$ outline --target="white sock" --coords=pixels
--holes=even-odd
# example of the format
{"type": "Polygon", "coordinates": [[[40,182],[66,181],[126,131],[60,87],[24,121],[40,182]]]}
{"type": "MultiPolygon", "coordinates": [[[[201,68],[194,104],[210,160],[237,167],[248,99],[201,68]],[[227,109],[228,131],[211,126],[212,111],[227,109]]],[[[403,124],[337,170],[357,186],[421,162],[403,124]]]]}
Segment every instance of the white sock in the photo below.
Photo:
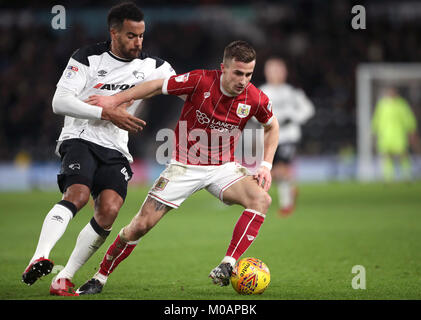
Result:
{"type": "Polygon", "coordinates": [[[221,262],[222,263],[230,263],[233,268],[234,268],[236,261],[236,259],[230,256],[225,256],[221,262]]]}
{"type": "Polygon", "coordinates": [[[66,229],[69,222],[73,217],[71,210],[60,204],[56,204],[49,212],[45,218],[43,224],[37,247],[34,255],[32,258],[30,263],[37,259],[41,257],[48,259],[50,252],[59,239],[61,238],[66,229]]]}
{"type": "Polygon", "coordinates": [[[291,206],[293,203],[292,190],[292,186],[291,182],[287,181],[281,181],[278,185],[278,194],[280,201],[280,207],[285,208],[291,206]]]}
{"type": "Polygon", "coordinates": [[[75,274],[88,260],[98,249],[106,240],[106,235],[101,235],[92,227],[92,221],[86,225],[79,234],[76,243],[75,247],[65,267],[59,273],[55,279],[66,278],[71,280],[75,274]]]}
{"type": "Polygon", "coordinates": [[[92,277],[95,279],[99,280],[102,285],[105,285],[107,281],[108,278],[109,277],[98,272],[92,277]]]}

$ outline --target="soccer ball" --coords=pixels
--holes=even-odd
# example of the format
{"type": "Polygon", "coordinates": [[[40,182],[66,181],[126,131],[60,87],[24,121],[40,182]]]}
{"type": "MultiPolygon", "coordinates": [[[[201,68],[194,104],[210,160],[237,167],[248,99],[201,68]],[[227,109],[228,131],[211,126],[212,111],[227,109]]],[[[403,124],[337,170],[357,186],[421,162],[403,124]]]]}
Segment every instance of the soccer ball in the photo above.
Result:
{"type": "Polygon", "coordinates": [[[231,278],[231,282],[232,286],[237,293],[245,295],[261,294],[265,291],[268,286],[270,282],[270,272],[268,268],[264,262],[259,259],[250,257],[239,260],[234,267],[231,278]]]}

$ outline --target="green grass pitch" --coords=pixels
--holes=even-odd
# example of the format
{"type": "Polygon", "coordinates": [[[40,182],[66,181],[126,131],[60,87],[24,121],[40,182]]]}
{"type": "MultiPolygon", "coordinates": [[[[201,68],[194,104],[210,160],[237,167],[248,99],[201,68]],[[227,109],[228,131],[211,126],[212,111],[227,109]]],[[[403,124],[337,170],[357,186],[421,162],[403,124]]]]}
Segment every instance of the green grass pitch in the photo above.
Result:
{"type": "MultiPolygon", "coordinates": [[[[280,218],[277,214],[277,195],[271,188],[273,202],[258,237],[245,255],[260,258],[267,264],[271,272],[271,284],[262,296],[240,296],[230,287],[218,287],[212,284],[207,273],[221,261],[230,240],[233,227],[242,211],[240,206],[225,206],[205,191],[197,192],[183,204],[180,209],[171,211],[151,232],[144,237],[130,257],[122,262],[110,278],[101,295],[69,298],[78,300],[99,299],[150,299],[240,300],[329,299],[421,299],[421,182],[409,184],[399,183],[389,185],[348,183],[301,184],[297,210],[289,218],[280,218]],[[364,266],[366,274],[366,289],[353,289],[352,280],[357,274],[351,273],[354,265],[364,266]]],[[[26,193],[1,193],[0,256],[0,299],[70,299],[49,296],[49,286],[54,274],[50,274],[29,287],[21,283],[21,275],[36,247],[43,219],[48,211],[62,196],[57,192],[34,191],[26,193]]],[[[121,229],[138,210],[147,192],[148,188],[131,188],[125,203],[107,241],[76,275],[72,281],[79,287],[94,274],[106,250],[121,229]]],[[[64,265],[70,255],[79,232],[92,216],[92,207],[88,205],[71,222],[66,232],[49,256],[57,266],[64,265]]]]}

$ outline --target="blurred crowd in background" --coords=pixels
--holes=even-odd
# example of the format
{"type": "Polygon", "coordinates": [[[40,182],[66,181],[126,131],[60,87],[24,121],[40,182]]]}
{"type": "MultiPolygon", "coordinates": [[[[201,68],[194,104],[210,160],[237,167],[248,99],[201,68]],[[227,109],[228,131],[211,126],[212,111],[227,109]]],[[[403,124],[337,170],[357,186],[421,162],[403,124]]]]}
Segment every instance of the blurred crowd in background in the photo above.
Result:
{"type": "MultiPolygon", "coordinates": [[[[289,82],[293,85],[302,88],[315,105],[316,115],[303,127],[303,137],[299,150],[301,155],[328,154],[338,154],[356,150],[356,128],[355,69],[360,62],[418,62],[421,55],[421,43],[417,36],[421,31],[420,7],[416,5],[418,16],[414,14],[415,10],[397,12],[393,7],[397,2],[379,1],[368,1],[365,6],[367,13],[367,29],[355,31],[351,26],[351,1],[257,1],[253,2],[241,1],[139,1],[135,2],[145,11],[146,31],[143,47],[144,51],[168,61],[180,73],[199,68],[219,68],[224,47],[233,40],[242,39],[249,41],[255,46],[258,56],[257,66],[252,81],[257,87],[264,82],[263,71],[264,60],[272,56],[283,57],[289,66],[289,82]]],[[[109,39],[105,14],[116,1],[101,1],[101,9],[92,1],[62,1],[67,13],[67,30],[55,30],[50,26],[52,5],[34,4],[18,8],[11,4],[6,8],[1,9],[0,32],[0,161],[12,161],[23,152],[34,161],[58,160],[54,155],[54,147],[63,123],[63,117],[54,114],[51,107],[51,101],[58,81],[73,51],[79,47],[109,39]],[[96,21],[97,28],[93,28],[79,20],[77,13],[89,11],[91,21],[96,21]]],[[[141,134],[131,137],[130,150],[136,158],[154,157],[157,144],[155,134],[161,128],[173,128],[180,112],[182,105],[178,98],[159,96],[146,102],[139,116],[147,121],[148,126],[141,134]]],[[[419,106],[414,108],[420,120],[419,106]]]]}

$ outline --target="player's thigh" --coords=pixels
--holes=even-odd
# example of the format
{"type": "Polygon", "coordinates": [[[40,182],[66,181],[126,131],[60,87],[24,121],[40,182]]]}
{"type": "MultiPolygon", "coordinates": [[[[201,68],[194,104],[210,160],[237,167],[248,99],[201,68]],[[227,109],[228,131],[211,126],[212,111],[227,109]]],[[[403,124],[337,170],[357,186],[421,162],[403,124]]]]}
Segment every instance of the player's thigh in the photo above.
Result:
{"type": "Polygon", "coordinates": [[[256,210],[265,214],[271,204],[271,199],[268,193],[264,189],[259,186],[257,180],[251,176],[247,176],[232,185],[224,191],[223,196],[224,202],[231,204],[238,204],[242,206],[247,209],[251,209],[256,210]]]}
{"type": "Polygon", "coordinates": [[[92,197],[96,200],[101,193],[105,190],[111,190],[118,194],[121,198],[123,203],[127,195],[128,182],[131,178],[133,174],[129,164],[127,161],[121,160],[123,161],[113,164],[101,164],[97,169],[94,176],[92,190],[92,197]]]}
{"type": "Polygon", "coordinates": [[[156,180],[153,185],[148,194],[149,196],[162,203],[173,208],[177,209],[190,195],[204,187],[204,182],[206,175],[206,166],[194,166],[186,165],[172,161],[156,180]]]}
{"type": "Polygon", "coordinates": [[[272,172],[271,170],[272,175],[275,180],[288,179],[292,176],[292,163],[296,153],[296,145],[292,143],[286,144],[279,144],[274,157],[272,172]]]}
{"type": "Polygon", "coordinates": [[[232,204],[224,200],[224,195],[226,190],[232,185],[243,179],[251,174],[248,169],[241,165],[237,163],[233,162],[229,162],[219,166],[213,166],[210,170],[207,176],[208,177],[207,181],[206,190],[223,202],[227,204],[232,204]]]}
{"type": "Polygon", "coordinates": [[[97,162],[87,145],[79,141],[79,139],[71,139],[63,142],[60,147],[59,151],[61,158],[61,168],[57,178],[58,185],[60,190],[63,194],[65,199],[69,201],[73,201],[82,203],[88,201],[89,197],[89,192],[92,187],[93,179],[97,166],[97,162]]]}

